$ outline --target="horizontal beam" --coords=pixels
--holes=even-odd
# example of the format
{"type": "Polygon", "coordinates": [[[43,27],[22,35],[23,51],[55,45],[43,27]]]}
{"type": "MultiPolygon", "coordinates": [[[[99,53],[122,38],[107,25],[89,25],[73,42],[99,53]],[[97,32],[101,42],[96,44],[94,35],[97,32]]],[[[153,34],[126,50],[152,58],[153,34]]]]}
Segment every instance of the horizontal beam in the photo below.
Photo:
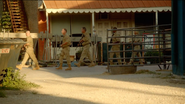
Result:
{"type": "Polygon", "coordinates": [[[146,64],[140,65],[142,64],[137,64],[123,65],[109,65],[109,67],[122,67],[135,66],[146,66],[159,65],[171,65],[171,63],[155,63],[151,64],[146,64]]]}
{"type": "MultiPolygon", "coordinates": [[[[26,34],[24,33],[6,33],[0,32],[0,38],[26,38],[26,34]]],[[[31,37],[34,38],[38,39],[39,38],[47,38],[47,34],[45,33],[30,33],[31,37]]],[[[52,34],[49,33],[48,36],[48,38],[52,38],[52,34]]]]}
{"type": "MultiPolygon", "coordinates": [[[[53,43],[54,42],[57,40],[58,42],[63,40],[63,37],[60,38],[59,36],[55,37],[57,36],[51,34],[50,32],[48,35],[48,37],[46,33],[30,33],[31,37],[34,39],[38,39],[38,38],[42,39],[43,38],[47,38],[47,36],[50,40],[51,38],[53,43]]],[[[0,38],[27,38],[25,33],[6,33],[0,32],[0,38]]],[[[82,37],[71,37],[71,41],[74,42],[79,42],[81,38],[82,37]]],[[[102,38],[101,37],[97,37],[96,39],[97,39],[98,42],[102,41],[102,38]]],[[[91,39],[91,41],[94,41],[95,40],[95,37],[92,36],[91,39]]]]}
{"type": "MultiPolygon", "coordinates": [[[[71,37],[71,41],[74,42],[79,42],[81,38],[82,37],[71,37]]],[[[63,37],[60,38],[58,37],[55,38],[54,36],[52,39],[52,42],[56,42],[57,41],[58,42],[63,40],[63,37]],[[61,39],[61,40],[60,41],[60,39],[61,39]]],[[[102,38],[100,37],[98,37],[96,38],[98,42],[102,41],[102,38]]],[[[94,42],[95,38],[94,40],[95,37],[91,37],[91,41],[94,42]]]]}

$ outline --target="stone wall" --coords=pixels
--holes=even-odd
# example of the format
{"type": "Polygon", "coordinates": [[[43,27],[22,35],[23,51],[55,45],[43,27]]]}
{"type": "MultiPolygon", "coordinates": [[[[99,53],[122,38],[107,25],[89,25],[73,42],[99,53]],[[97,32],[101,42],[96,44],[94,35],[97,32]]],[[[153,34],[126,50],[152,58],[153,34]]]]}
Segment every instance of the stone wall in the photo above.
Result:
{"type": "MultiPolygon", "coordinates": [[[[0,18],[1,20],[3,9],[3,4],[2,0],[0,0],[0,18]]],[[[1,25],[0,27],[0,33],[2,30],[1,25]]]]}
{"type": "Polygon", "coordinates": [[[3,4],[2,0],[0,0],[0,18],[1,18],[3,10],[3,4]]]}
{"type": "Polygon", "coordinates": [[[31,1],[33,0],[23,0],[24,5],[26,13],[28,20],[28,25],[30,32],[38,33],[39,32],[38,27],[38,1],[36,0],[31,1]]]}

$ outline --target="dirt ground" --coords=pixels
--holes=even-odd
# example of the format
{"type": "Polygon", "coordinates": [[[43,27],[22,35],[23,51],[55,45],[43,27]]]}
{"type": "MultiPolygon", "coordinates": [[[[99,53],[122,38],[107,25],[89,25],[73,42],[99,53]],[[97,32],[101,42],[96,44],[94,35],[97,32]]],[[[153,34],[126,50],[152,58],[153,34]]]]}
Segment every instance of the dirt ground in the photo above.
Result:
{"type": "MultiPolygon", "coordinates": [[[[107,71],[105,66],[97,66],[93,68],[83,67],[80,68],[74,67],[72,71],[57,70],[53,67],[43,68],[37,71],[31,70],[31,68],[23,68],[21,71],[22,74],[26,74],[26,80],[39,84],[42,88],[27,90],[29,91],[6,91],[7,98],[0,98],[0,104],[160,104],[185,104],[185,84],[170,83],[167,78],[158,78],[153,74],[136,74],[118,75],[114,75],[102,74],[107,71]]],[[[153,67],[139,67],[138,69],[146,69],[155,70],[159,67],[153,67]]]]}

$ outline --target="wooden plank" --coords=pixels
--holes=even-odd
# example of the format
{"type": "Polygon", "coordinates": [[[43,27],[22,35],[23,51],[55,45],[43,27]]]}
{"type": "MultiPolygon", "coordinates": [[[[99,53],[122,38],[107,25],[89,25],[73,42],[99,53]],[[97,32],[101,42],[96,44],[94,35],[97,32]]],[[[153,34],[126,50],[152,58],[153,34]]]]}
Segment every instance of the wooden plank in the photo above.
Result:
{"type": "Polygon", "coordinates": [[[21,19],[14,19],[14,21],[21,21],[21,19]]]}
{"type": "MultiPolygon", "coordinates": [[[[7,32],[6,34],[5,32],[4,37],[2,32],[0,32],[0,38],[4,38],[2,37],[7,38],[8,38],[8,35],[10,39],[11,38],[26,38],[26,34],[24,33],[10,33],[9,32],[9,36],[7,32]]],[[[46,38],[46,33],[41,34],[43,33],[30,33],[32,38],[43,38],[41,37],[46,38]]],[[[48,38],[52,38],[52,34],[48,34],[48,38]]]]}
{"type": "Polygon", "coordinates": [[[28,25],[24,23],[20,25],[19,24],[15,24],[12,26],[17,27],[24,27],[28,25]]]}
{"type": "Polygon", "coordinates": [[[18,13],[12,13],[12,15],[16,16],[20,16],[22,14],[18,13]]]}
{"type": "Polygon", "coordinates": [[[10,4],[18,4],[20,2],[16,1],[18,2],[9,1],[10,4]]]}
{"type": "Polygon", "coordinates": [[[14,25],[19,24],[21,24],[21,22],[14,22],[14,25]]]}
{"type": "Polygon", "coordinates": [[[16,31],[20,31],[25,29],[24,28],[16,28],[16,31]]]}
{"type": "MultiPolygon", "coordinates": [[[[71,42],[79,42],[81,38],[82,37],[71,37],[71,42]]],[[[101,37],[97,37],[97,41],[99,42],[103,40],[102,39],[101,37]]],[[[55,42],[56,40],[54,36],[52,39],[52,42],[55,42]]],[[[91,41],[94,42],[94,37],[91,37],[91,41]]],[[[60,38],[57,38],[57,41],[61,41],[59,39],[60,39],[60,38]]],[[[62,38],[61,36],[61,40],[63,40],[63,37],[62,38]]]]}
{"type": "Polygon", "coordinates": [[[11,12],[13,12],[18,13],[16,12],[20,13],[22,11],[18,10],[11,10],[11,12]]]}
{"type": "Polygon", "coordinates": [[[17,7],[10,7],[10,10],[21,10],[21,8],[17,7]]]}
{"type": "MultiPolygon", "coordinates": [[[[0,32],[0,38],[4,38],[2,37],[7,38],[9,37],[8,36],[10,37],[9,38],[26,38],[26,34],[24,33],[10,33],[9,32],[9,36],[7,32],[6,34],[5,32],[4,36],[3,36],[3,32],[0,32]]],[[[46,38],[47,37],[46,33],[30,33],[32,38],[46,38]]],[[[81,38],[82,37],[71,37],[71,41],[74,42],[79,42],[81,38]]],[[[51,33],[49,33],[48,36],[48,38],[52,39],[52,42],[55,42],[56,41],[55,38],[54,39],[51,33]]],[[[102,39],[101,37],[97,37],[97,41],[99,42],[103,40],[102,39]]],[[[93,42],[94,41],[94,37],[91,37],[91,41],[93,42]]],[[[61,41],[59,40],[60,38],[57,38],[57,41],[61,41]]],[[[62,41],[63,37],[61,37],[61,39],[62,41]]]]}
{"type": "Polygon", "coordinates": [[[16,19],[20,19],[24,17],[20,15],[12,15],[12,18],[16,19]]]}
{"type": "Polygon", "coordinates": [[[9,6],[14,7],[18,7],[19,5],[15,3],[13,4],[14,3],[10,3],[9,6]]]}

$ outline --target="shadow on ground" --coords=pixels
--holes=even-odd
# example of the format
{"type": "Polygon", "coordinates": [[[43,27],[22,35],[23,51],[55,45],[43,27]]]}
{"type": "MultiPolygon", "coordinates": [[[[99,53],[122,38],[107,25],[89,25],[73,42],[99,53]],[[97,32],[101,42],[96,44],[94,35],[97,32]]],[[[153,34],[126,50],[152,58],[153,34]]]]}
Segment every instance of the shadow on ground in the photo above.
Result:
{"type": "Polygon", "coordinates": [[[7,90],[3,92],[5,93],[7,97],[5,98],[0,98],[1,104],[96,104],[98,103],[83,100],[71,98],[65,97],[61,97],[52,95],[40,94],[36,92],[26,91],[11,90],[10,92],[10,90],[7,90]]]}
{"type": "MultiPolygon", "coordinates": [[[[176,84],[168,83],[167,83],[167,79],[156,78],[156,76],[157,75],[151,74],[130,74],[118,75],[114,75],[102,74],[105,73],[107,71],[105,66],[95,66],[97,67],[90,68],[86,67],[82,67],[80,68],[74,67],[72,71],[58,70],[55,69],[55,67],[45,68],[40,68],[42,69],[38,71],[44,74],[45,73],[49,73],[53,75],[57,75],[59,79],[60,78],[67,78],[65,79],[72,78],[95,78],[99,79],[112,80],[128,82],[138,83],[142,84],[151,85],[168,86],[175,87],[185,88],[185,86],[176,86],[176,84]],[[159,83],[158,80],[162,80],[166,83],[159,83]],[[155,77],[155,80],[152,79],[154,79],[155,77]]],[[[77,84],[81,85],[78,83],[73,83],[65,82],[60,82],[62,83],[77,84]]],[[[42,74],[42,78],[45,77],[53,77],[51,76],[43,76],[42,74]]],[[[92,85],[84,85],[87,86],[94,86],[92,85]]],[[[50,78],[50,82],[51,80],[53,78],[50,78]]],[[[146,69],[145,67],[144,69],[146,69]]],[[[52,81],[54,81],[53,79],[52,81]]],[[[95,85],[94,87],[96,87],[95,85]]],[[[47,80],[46,81],[47,83],[47,80]]]]}

